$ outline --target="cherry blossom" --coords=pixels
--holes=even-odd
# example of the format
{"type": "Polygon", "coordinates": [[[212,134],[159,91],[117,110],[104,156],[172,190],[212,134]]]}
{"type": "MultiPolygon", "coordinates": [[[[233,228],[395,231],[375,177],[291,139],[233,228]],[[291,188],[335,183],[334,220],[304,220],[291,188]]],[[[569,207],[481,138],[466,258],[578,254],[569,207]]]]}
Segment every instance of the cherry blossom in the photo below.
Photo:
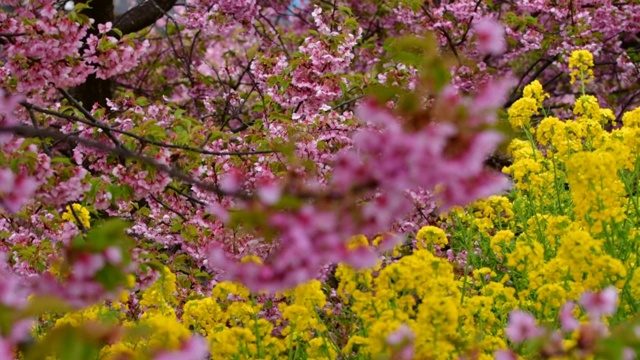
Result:
{"type": "Polygon", "coordinates": [[[504,38],[504,34],[505,32],[503,27],[497,20],[490,18],[483,18],[474,24],[473,30],[477,38],[476,40],[478,49],[481,53],[495,55],[500,55],[506,51],[506,42],[504,38]]]}
{"type": "Polygon", "coordinates": [[[618,291],[614,286],[610,286],[597,293],[589,291],[584,292],[581,296],[579,302],[589,314],[591,317],[596,319],[602,316],[609,316],[614,315],[617,309],[618,291]]]}
{"type": "Polygon", "coordinates": [[[523,342],[541,336],[545,331],[537,325],[535,317],[529,313],[519,310],[513,310],[509,316],[509,321],[505,330],[505,333],[510,340],[515,343],[518,344],[523,342]]]}
{"type": "Polygon", "coordinates": [[[559,318],[562,330],[565,332],[571,332],[576,330],[580,326],[579,321],[574,317],[573,312],[575,306],[575,302],[566,302],[561,308],[559,312],[559,318]]]}
{"type": "Polygon", "coordinates": [[[173,360],[190,359],[197,360],[206,359],[209,351],[208,346],[206,339],[197,335],[195,335],[185,342],[180,350],[172,352],[163,352],[155,356],[153,360],[173,360]]]}

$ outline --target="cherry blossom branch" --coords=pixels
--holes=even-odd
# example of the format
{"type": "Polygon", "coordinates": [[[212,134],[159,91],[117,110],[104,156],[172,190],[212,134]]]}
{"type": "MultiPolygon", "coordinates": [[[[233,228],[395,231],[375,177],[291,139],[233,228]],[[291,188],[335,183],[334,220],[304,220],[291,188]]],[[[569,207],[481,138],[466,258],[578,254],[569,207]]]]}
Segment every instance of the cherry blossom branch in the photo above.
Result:
{"type": "Polygon", "coordinates": [[[165,148],[181,150],[198,153],[206,155],[221,156],[245,156],[277,153],[277,151],[271,150],[265,150],[247,151],[243,152],[239,151],[234,152],[214,151],[205,150],[200,148],[192,147],[181,145],[171,144],[155,141],[150,139],[130,132],[105,125],[100,122],[89,114],[90,118],[94,121],[89,121],[73,115],[65,114],[40,107],[24,101],[19,103],[28,110],[34,110],[44,114],[78,122],[91,126],[99,128],[103,130],[117,133],[131,137],[145,144],[157,146],[165,148]]]}
{"type": "Polygon", "coordinates": [[[129,10],[115,19],[113,26],[121,31],[123,35],[139,31],[153,24],[175,5],[178,0],[149,0],[129,10]]]}
{"type": "Polygon", "coordinates": [[[635,93],[631,95],[620,109],[615,121],[618,124],[621,120],[623,115],[631,105],[636,98],[640,97],[640,92],[635,92],[635,93]]]}
{"type": "Polygon", "coordinates": [[[358,101],[364,98],[365,97],[364,95],[360,95],[355,97],[344,101],[332,107],[331,110],[335,110],[347,105],[349,105],[358,101]]]}
{"type": "MultiPolygon", "coordinates": [[[[39,126],[34,112],[33,109],[27,108],[27,111],[34,127],[39,129],[39,126]]],[[[47,144],[43,144],[43,150],[49,157],[53,157],[51,150],[47,144]]]]}
{"type": "Polygon", "coordinates": [[[126,148],[111,147],[97,141],[73,135],[66,134],[52,129],[39,129],[32,126],[16,126],[0,128],[0,133],[12,133],[24,137],[30,138],[51,139],[63,141],[70,141],[108,153],[118,155],[130,159],[138,161],[168,175],[173,178],[211,192],[221,196],[231,196],[243,199],[249,199],[250,196],[239,191],[225,191],[215,184],[198,180],[186,174],[179,169],[160,162],[150,157],[137,153],[135,153],[126,148]]]}
{"type": "MultiPolygon", "coordinates": [[[[88,119],[95,124],[100,123],[96,118],[92,116],[90,112],[81,104],[68,92],[64,89],[58,87],[58,91],[62,93],[63,97],[66,99],[76,108],[88,119]]],[[[106,136],[113,142],[116,147],[122,147],[122,145],[118,139],[112,134],[110,129],[103,129],[106,136]]]]}
{"type": "MultiPolygon", "coordinates": [[[[262,18],[269,26],[274,32],[277,39],[287,59],[291,58],[290,54],[283,41],[280,34],[273,24],[264,14],[260,13],[260,18],[262,18]]],[[[266,38],[266,32],[265,30],[264,35],[266,38]]]]}
{"type": "Polygon", "coordinates": [[[185,215],[174,209],[165,203],[153,194],[149,194],[149,195],[153,200],[164,208],[180,217],[183,221],[183,222],[188,220],[187,219],[185,215]]]}
{"type": "Polygon", "coordinates": [[[206,205],[206,203],[190,195],[185,193],[179,189],[171,185],[167,185],[167,188],[173,191],[179,195],[184,197],[191,201],[196,203],[200,205],[206,205]]]}

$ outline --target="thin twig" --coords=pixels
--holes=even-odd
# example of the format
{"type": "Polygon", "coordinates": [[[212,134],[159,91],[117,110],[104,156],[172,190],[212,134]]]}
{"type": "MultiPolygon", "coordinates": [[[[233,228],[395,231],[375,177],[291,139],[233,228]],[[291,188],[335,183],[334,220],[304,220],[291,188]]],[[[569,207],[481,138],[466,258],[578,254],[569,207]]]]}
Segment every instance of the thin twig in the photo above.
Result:
{"type": "Polygon", "coordinates": [[[149,194],[150,197],[164,208],[180,217],[183,221],[183,222],[188,220],[187,219],[183,214],[172,208],[163,202],[154,195],[153,194],[149,194]]]}
{"type": "Polygon", "coordinates": [[[75,204],[72,202],[68,204],[68,206],[71,212],[77,223],[78,228],[80,229],[82,233],[87,233],[88,231],[80,219],[73,206],[75,204]]]}

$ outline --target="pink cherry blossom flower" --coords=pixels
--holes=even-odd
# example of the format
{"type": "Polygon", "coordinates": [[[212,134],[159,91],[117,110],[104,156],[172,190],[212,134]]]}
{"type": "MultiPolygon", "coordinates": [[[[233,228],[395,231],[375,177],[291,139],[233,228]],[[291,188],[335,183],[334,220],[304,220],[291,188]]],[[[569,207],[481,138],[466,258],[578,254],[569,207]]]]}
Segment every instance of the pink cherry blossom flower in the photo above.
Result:
{"type": "Polygon", "coordinates": [[[386,340],[387,344],[393,346],[397,346],[402,344],[406,342],[411,342],[415,339],[415,335],[411,328],[406,325],[407,324],[402,324],[394,331],[387,335],[386,340]]]}
{"type": "Polygon", "coordinates": [[[212,214],[218,218],[221,222],[225,223],[229,221],[231,216],[227,209],[218,203],[211,203],[213,204],[208,204],[206,207],[206,211],[212,214]]]}
{"type": "Polygon", "coordinates": [[[488,17],[480,20],[473,25],[473,30],[476,35],[477,45],[478,51],[483,54],[499,55],[506,51],[505,31],[502,25],[496,20],[488,17]]]}
{"type": "Polygon", "coordinates": [[[12,214],[18,212],[34,193],[38,187],[38,182],[33,178],[24,174],[20,174],[15,177],[12,185],[3,185],[4,188],[10,188],[12,189],[0,196],[0,207],[2,207],[12,214]]]}
{"type": "Polygon", "coordinates": [[[514,343],[519,344],[525,341],[541,336],[545,331],[537,325],[535,317],[528,313],[521,310],[515,310],[510,313],[508,323],[505,332],[508,338],[514,343]]]}
{"type": "Polygon", "coordinates": [[[72,267],[74,276],[80,279],[90,278],[98,271],[104,267],[105,263],[105,258],[100,254],[81,254],[72,267]]]}
{"type": "Polygon", "coordinates": [[[610,286],[597,293],[589,291],[583,293],[579,300],[580,303],[592,318],[598,318],[602,316],[610,316],[614,314],[617,309],[618,291],[614,286],[610,286]]]}
{"type": "Polygon", "coordinates": [[[52,6],[48,4],[47,3],[40,11],[40,15],[45,18],[47,19],[51,19],[55,16],[57,12],[55,8],[52,6]]]}
{"type": "Polygon", "coordinates": [[[203,337],[198,335],[193,335],[188,341],[183,344],[182,348],[176,351],[168,352],[169,351],[162,352],[154,357],[154,360],[202,360],[208,358],[208,353],[209,353],[207,340],[203,337]]]}
{"type": "Polygon", "coordinates": [[[122,254],[121,250],[117,247],[113,246],[110,246],[104,250],[103,256],[106,261],[111,264],[114,265],[120,264],[122,261],[122,254]]]}
{"type": "Polygon", "coordinates": [[[14,346],[10,340],[3,338],[0,334],[0,359],[11,359],[15,358],[15,355],[13,350],[14,346]]]}
{"type": "Polygon", "coordinates": [[[268,180],[264,179],[266,180],[259,181],[257,185],[257,194],[259,198],[264,204],[268,205],[272,205],[278,202],[282,194],[282,189],[280,185],[277,181],[273,180],[268,180]]]}
{"type": "Polygon", "coordinates": [[[635,350],[630,347],[624,347],[623,350],[623,360],[636,360],[637,358],[637,354],[635,350]]]}
{"type": "Polygon", "coordinates": [[[7,193],[12,191],[15,183],[15,179],[16,177],[12,170],[8,168],[0,168],[0,193],[7,193]]]}
{"type": "Polygon", "coordinates": [[[22,319],[13,324],[11,328],[9,339],[11,342],[16,343],[21,342],[28,338],[30,335],[31,330],[34,326],[35,321],[30,318],[25,318],[27,319],[22,319]]]}
{"type": "Polygon", "coordinates": [[[0,304],[11,307],[19,305],[23,301],[18,295],[16,291],[20,283],[20,278],[16,277],[9,274],[5,274],[0,277],[0,304]]]}
{"type": "Polygon", "coordinates": [[[577,330],[579,326],[579,321],[574,317],[572,312],[576,305],[574,302],[568,301],[561,308],[559,312],[559,319],[561,327],[564,332],[571,332],[577,330]]]}
{"type": "Polygon", "coordinates": [[[447,84],[441,91],[439,96],[443,103],[447,106],[453,108],[460,105],[463,99],[458,88],[457,88],[451,84],[447,84]]]}
{"type": "Polygon", "coordinates": [[[517,81],[513,76],[509,75],[494,80],[490,80],[479,88],[471,106],[477,114],[472,115],[471,121],[474,125],[483,123],[488,124],[494,124],[497,120],[496,111],[494,110],[503,106],[507,101],[510,90],[517,85],[517,81]]]}
{"type": "Polygon", "coordinates": [[[8,95],[0,88],[0,115],[7,115],[13,112],[21,101],[23,100],[23,96],[17,95],[8,95]]]}
{"type": "Polygon", "coordinates": [[[517,355],[511,350],[497,350],[494,355],[494,359],[497,360],[517,360],[517,355]]]}
{"type": "MultiPolygon", "coordinates": [[[[12,113],[16,108],[19,103],[24,97],[17,95],[9,96],[5,95],[4,91],[0,88],[0,128],[12,127],[18,125],[18,121],[16,117],[12,116],[12,113]]],[[[4,133],[0,132],[0,145],[8,141],[13,135],[9,133],[4,133]]]]}
{"type": "Polygon", "coordinates": [[[105,34],[109,32],[112,28],[112,24],[111,22],[107,22],[103,24],[98,24],[98,29],[100,34],[105,34]]]}
{"type": "Polygon", "coordinates": [[[224,175],[220,181],[220,185],[219,186],[221,190],[227,193],[233,193],[239,190],[242,184],[243,174],[239,171],[234,169],[224,175]]]}

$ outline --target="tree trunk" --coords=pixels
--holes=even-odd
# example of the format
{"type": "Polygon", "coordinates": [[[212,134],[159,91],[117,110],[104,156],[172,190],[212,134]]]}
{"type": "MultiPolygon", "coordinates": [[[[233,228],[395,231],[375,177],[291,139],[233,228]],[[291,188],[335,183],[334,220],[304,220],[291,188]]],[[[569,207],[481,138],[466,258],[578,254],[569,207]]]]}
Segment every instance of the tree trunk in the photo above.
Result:
{"type": "MultiPolygon", "coordinates": [[[[108,22],[112,22],[114,28],[120,29],[124,35],[141,30],[153,24],[175,5],[176,0],[149,0],[129,10],[116,18],[114,18],[114,9],[113,0],[92,0],[90,3],[91,8],[84,10],[84,14],[95,20],[89,34],[97,34],[98,24],[103,24],[108,22]]],[[[90,110],[96,102],[102,107],[106,108],[108,99],[113,97],[114,85],[112,79],[99,79],[93,74],[87,78],[86,82],[72,89],[71,93],[74,98],[81,102],[84,108],[90,110]]],[[[117,37],[116,33],[112,31],[109,35],[117,37]]],[[[81,0],[83,2],[87,4],[88,0],[81,0]]]]}
{"type": "MultiPolygon", "coordinates": [[[[102,107],[106,107],[106,102],[108,98],[112,98],[113,92],[113,85],[111,79],[99,79],[93,74],[87,78],[86,82],[74,88],[71,92],[72,96],[82,103],[83,107],[90,110],[96,102],[102,107]]],[[[89,3],[91,7],[83,11],[84,14],[95,20],[88,34],[97,34],[98,24],[102,24],[114,21],[114,11],[113,0],[94,0],[89,3]]],[[[82,2],[87,3],[87,0],[82,0],[82,2]]]]}

